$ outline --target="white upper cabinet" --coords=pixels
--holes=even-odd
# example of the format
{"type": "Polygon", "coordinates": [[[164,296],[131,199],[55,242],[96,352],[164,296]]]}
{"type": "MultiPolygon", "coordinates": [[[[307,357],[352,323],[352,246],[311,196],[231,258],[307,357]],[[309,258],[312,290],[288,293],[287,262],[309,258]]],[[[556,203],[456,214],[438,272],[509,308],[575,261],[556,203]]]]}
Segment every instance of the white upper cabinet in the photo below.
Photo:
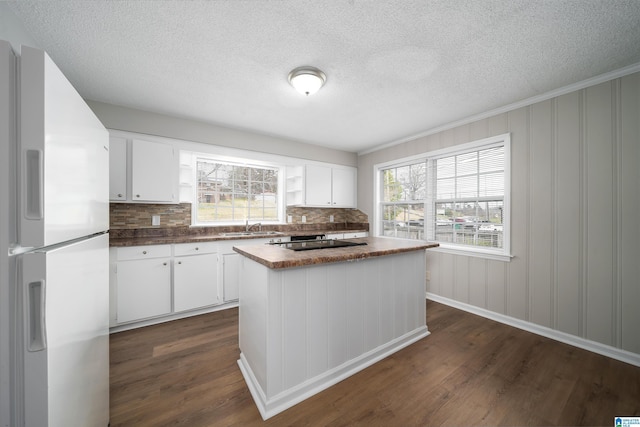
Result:
{"type": "Polygon", "coordinates": [[[326,207],[339,208],[356,208],[356,180],[357,170],[353,167],[325,165],[313,165],[309,164],[304,166],[287,167],[287,205],[292,206],[326,207]]]}
{"type": "Polygon", "coordinates": [[[110,166],[109,187],[110,201],[114,202],[141,203],[178,203],[178,160],[177,149],[169,143],[151,141],[117,135],[111,135],[110,140],[110,166]]]}
{"type": "Polygon", "coordinates": [[[131,175],[132,200],[148,202],[177,202],[177,161],[174,147],[169,144],[132,139],[131,175]]]}
{"type": "Polygon", "coordinates": [[[321,206],[332,207],[332,188],[331,184],[332,178],[332,171],[331,167],[311,165],[306,165],[305,169],[305,204],[312,206],[321,206]]]}
{"type": "Polygon", "coordinates": [[[110,166],[109,183],[109,199],[113,201],[126,201],[127,197],[127,140],[124,138],[110,136],[110,158],[109,162],[110,166]]]}
{"type": "Polygon", "coordinates": [[[356,168],[350,168],[346,169],[340,168],[332,168],[332,205],[335,207],[356,207],[357,203],[356,198],[356,168]]]}

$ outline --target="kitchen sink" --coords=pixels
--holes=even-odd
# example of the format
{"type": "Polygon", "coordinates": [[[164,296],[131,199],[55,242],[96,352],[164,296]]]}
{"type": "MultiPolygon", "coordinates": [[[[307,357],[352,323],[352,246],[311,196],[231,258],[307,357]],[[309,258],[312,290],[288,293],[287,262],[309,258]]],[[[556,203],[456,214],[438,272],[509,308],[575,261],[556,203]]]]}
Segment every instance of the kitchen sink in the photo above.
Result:
{"type": "Polygon", "coordinates": [[[221,233],[221,236],[230,237],[253,236],[266,236],[283,235],[283,233],[282,232],[272,231],[250,231],[248,232],[237,232],[221,233]]]}

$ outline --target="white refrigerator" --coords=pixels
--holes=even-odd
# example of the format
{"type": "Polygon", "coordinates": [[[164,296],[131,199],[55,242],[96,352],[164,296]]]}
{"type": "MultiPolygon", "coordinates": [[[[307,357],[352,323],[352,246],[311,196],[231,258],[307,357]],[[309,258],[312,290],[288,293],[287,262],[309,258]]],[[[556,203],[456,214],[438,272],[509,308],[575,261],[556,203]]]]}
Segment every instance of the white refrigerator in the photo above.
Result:
{"type": "Polygon", "coordinates": [[[3,298],[0,308],[0,388],[2,425],[31,426],[107,426],[109,422],[109,363],[108,340],[109,303],[108,276],[108,177],[109,145],[108,132],[47,54],[42,50],[24,47],[17,54],[6,41],[0,41],[0,124],[4,125],[0,133],[0,171],[1,175],[0,202],[2,265],[0,294],[3,298]]]}

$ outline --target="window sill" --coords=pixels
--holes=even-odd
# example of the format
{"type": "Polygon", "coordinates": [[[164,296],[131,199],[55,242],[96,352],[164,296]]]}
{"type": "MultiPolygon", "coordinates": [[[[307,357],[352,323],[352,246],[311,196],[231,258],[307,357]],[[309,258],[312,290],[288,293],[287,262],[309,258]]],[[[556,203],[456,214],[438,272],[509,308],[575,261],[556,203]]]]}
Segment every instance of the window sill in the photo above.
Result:
{"type": "Polygon", "coordinates": [[[463,248],[456,246],[447,246],[446,244],[440,243],[440,247],[428,250],[431,252],[438,252],[456,255],[475,257],[505,262],[510,262],[513,257],[513,255],[494,252],[490,252],[486,251],[478,250],[474,248],[463,248]]]}

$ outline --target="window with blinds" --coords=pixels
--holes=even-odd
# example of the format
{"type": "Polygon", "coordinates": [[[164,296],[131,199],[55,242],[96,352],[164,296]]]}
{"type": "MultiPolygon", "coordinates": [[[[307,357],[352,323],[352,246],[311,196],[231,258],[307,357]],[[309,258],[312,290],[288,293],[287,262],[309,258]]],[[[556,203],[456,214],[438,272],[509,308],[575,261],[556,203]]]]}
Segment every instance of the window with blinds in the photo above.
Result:
{"type": "Polygon", "coordinates": [[[505,170],[505,146],[498,146],[439,158],[432,159],[435,188],[435,196],[432,202],[436,220],[432,235],[435,241],[493,248],[504,248],[504,220],[505,170]]]}
{"type": "Polygon", "coordinates": [[[510,136],[507,134],[432,152],[384,165],[378,165],[379,181],[377,232],[381,236],[438,241],[443,248],[504,256],[509,256],[509,224],[510,136]]]}

